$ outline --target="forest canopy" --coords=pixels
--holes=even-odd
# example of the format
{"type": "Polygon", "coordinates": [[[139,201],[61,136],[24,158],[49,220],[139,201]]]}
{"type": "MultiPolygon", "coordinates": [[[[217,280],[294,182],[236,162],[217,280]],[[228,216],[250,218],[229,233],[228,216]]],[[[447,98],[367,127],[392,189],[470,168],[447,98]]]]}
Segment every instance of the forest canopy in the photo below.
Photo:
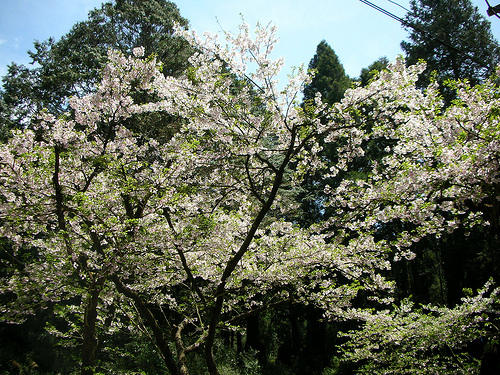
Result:
{"type": "MultiPolygon", "coordinates": [[[[28,82],[44,83],[47,71],[11,70],[3,82],[2,101],[10,106],[5,114],[5,138],[0,147],[1,320],[0,341],[5,348],[0,369],[8,373],[66,373],[275,374],[352,374],[356,373],[493,374],[498,369],[499,315],[500,215],[498,194],[500,179],[500,66],[478,79],[431,79],[422,87],[428,65],[423,61],[411,65],[403,56],[392,62],[382,58],[362,74],[361,82],[351,82],[331,47],[322,40],[308,68],[298,67],[283,85],[276,79],[285,62],[271,54],[278,40],[276,26],[240,24],[238,34],[200,35],[189,28],[171,3],[158,0],[144,3],[153,10],[163,3],[177,19],[168,24],[168,40],[185,59],[166,69],[162,45],[143,46],[140,32],[119,37],[134,41],[123,48],[109,48],[87,85],[66,96],[63,91],[46,89],[58,97],[51,106],[27,89],[28,82]],[[48,346],[23,352],[15,341],[44,342],[48,346]],[[21,101],[11,101],[13,89],[27,94],[21,101]]],[[[113,16],[122,8],[134,14],[136,1],[117,1],[91,13],[90,19],[118,21],[124,31],[132,19],[113,16]]],[[[41,48],[48,57],[64,46],[64,40],[41,48]]],[[[71,33],[92,24],[82,22],[71,33]]]]}

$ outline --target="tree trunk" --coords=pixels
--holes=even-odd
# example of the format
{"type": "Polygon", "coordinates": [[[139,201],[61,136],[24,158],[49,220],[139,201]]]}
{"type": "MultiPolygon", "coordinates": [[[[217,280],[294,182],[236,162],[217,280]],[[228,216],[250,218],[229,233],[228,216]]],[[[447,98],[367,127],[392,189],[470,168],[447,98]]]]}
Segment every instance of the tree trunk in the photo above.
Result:
{"type": "Polygon", "coordinates": [[[98,300],[101,289],[102,282],[101,285],[96,286],[94,285],[87,300],[85,308],[83,334],[82,357],[82,364],[81,375],[93,375],[95,371],[95,352],[97,345],[96,334],[97,308],[98,300]]]}
{"type": "Polygon", "coordinates": [[[183,343],[182,338],[182,331],[188,322],[185,318],[179,325],[175,335],[175,339],[177,350],[177,355],[179,367],[179,375],[189,375],[189,371],[187,366],[186,349],[183,343]]]}
{"type": "Polygon", "coordinates": [[[304,144],[305,140],[300,147],[294,148],[296,137],[296,128],[291,129],[291,140],[287,149],[286,155],[279,168],[274,169],[275,176],[270,193],[266,200],[262,202],[263,204],[253,222],[245,238],[236,254],[228,261],[225,268],[215,294],[216,295],[215,302],[210,318],[207,338],[205,344],[205,358],[210,375],[220,375],[216,365],[213,353],[213,348],[215,341],[215,337],[222,310],[226,292],[226,284],[239,262],[247,251],[260,225],[269,211],[275,199],[282,184],[285,170],[293,154],[298,153],[304,144]]]}
{"type": "Polygon", "coordinates": [[[150,310],[142,300],[139,295],[125,285],[118,276],[114,275],[112,279],[116,286],[118,291],[127,297],[133,300],[144,322],[152,329],[156,342],[156,344],[160,351],[165,364],[172,375],[182,375],[179,371],[177,365],[163,333],[156,319],[150,310]]]}

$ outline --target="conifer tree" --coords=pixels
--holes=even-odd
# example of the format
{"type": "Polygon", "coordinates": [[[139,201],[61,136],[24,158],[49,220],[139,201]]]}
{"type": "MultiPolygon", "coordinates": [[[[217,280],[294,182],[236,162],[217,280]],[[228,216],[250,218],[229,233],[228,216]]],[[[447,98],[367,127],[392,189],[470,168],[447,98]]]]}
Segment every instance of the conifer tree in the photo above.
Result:
{"type": "Polygon", "coordinates": [[[384,56],[375,61],[366,68],[362,68],[361,73],[359,79],[360,82],[363,87],[367,86],[372,79],[376,78],[377,73],[387,68],[388,64],[389,64],[389,60],[384,56]]]}
{"type": "Polygon", "coordinates": [[[417,63],[420,58],[427,62],[427,69],[422,83],[425,85],[429,81],[431,72],[436,71],[439,82],[448,79],[467,79],[473,84],[479,83],[492,73],[496,65],[500,60],[500,46],[491,33],[490,24],[473,4],[470,0],[412,0],[410,11],[405,18],[406,28],[409,32],[409,41],[403,41],[400,45],[406,54],[408,65],[417,63]]]}
{"type": "Polygon", "coordinates": [[[317,92],[321,93],[324,102],[331,104],[340,101],[351,82],[337,56],[333,50],[324,39],[317,45],[316,53],[309,63],[309,69],[314,70],[316,73],[310,84],[305,87],[304,92],[304,101],[314,98],[317,92]]]}

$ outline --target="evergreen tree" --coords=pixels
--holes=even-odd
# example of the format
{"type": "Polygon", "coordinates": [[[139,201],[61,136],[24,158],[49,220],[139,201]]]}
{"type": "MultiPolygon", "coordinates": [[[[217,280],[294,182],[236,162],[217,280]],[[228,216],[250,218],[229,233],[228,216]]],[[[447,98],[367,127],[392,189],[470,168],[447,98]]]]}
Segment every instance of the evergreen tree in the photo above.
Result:
{"type": "Polygon", "coordinates": [[[422,84],[429,82],[430,72],[436,71],[440,82],[446,79],[467,79],[473,84],[481,82],[492,73],[496,65],[500,60],[500,46],[493,36],[490,29],[490,22],[484,18],[470,0],[411,0],[411,9],[405,18],[406,28],[409,32],[409,41],[402,41],[401,46],[407,57],[407,61],[409,65],[415,64],[420,59],[426,60],[428,66],[422,84]]]}
{"type": "Polygon", "coordinates": [[[42,108],[47,108],[53,113],[62,113],[68,110],[67,98],[73,96],[80,97],[93,91],[100,77],[100,73],[106,63],[108,50],[115,49],[130,54],[135,47],[144,46],[146,57],[154,53],[163,65],[163,72],[167,75],[179,75],[187,66],[187,60],[191,53],[187,43],[181,39],[173,36],[174,22],[187,27],[188,21],[181,16],[176,5],[168,0],[115,0],[91,11],[87,20],[75,24],[70,32],[57,41],[51,38],[44,42],[34,41],[34,50],[28,53],[36,67],[32,68],[13,63],[9,66],[7,75],[2,78],[4,88],[0,92],[0,100],[2,104],[0,119],[3,128],[25,127],[29,124],[31,116],[42,108]]]}
{"type": "MultiPolygon", "coordinates": [[[[482,82],[494,71],[496,64],[500,63],[500,46],[492,35],[489,22],[469,0],[411,0],[411,9],[406,18],[407,29],[410,33],[409,40],[401,43],[409,65],[414,64],[420,59],[427,61],[427,69],[418,81],[421,88],[429,83],[433,74],[441,86],[440,93],[443,97],[447,107],[456,96],[456,91],[449,85],[442,85],[448,79],[468,79],[473,86],[482,82]]],[[[444,235],[437,239],[422,241],[414,247],[417,255],[415,261],[396,264],[393,269],[398,286],[398,292],[402,296],[412,295],[419,303],[436,303],[452,306],[459,302],[463,286],[480,287],[474,284],[476,279],[479,284],[478,269],[481,275],[494,276],[498,273],[492,265],[497,263],[494,243],[497,235],[482,229],[471,232],[457,231],[444,235]]]]}
{"type": "Polygon", "coordinates": [[[324,39],[317,45],[316,53],[309,63],[309,69],[316,71],[316,74],[310,84],[305,87],[304,92],[304,101],[313,99],[318,91],[322,96],[324,101],[330,104],[340,101],[351,82],[337,56],[333,50],[324,39]]]}
{"type": "MultiPolygon", "coordinates": [[[[320,93],[323,102],[330,105],[339,101],[343,98],[345,91],[351,86],[351,80],[345,72],[344,68],[335,52],[324,39],[318,45],[316,49],[316,53],[310,61],[309,65],[309,69],[316,72],[310,84],[305,86],[303,92],[304,96],[303,101],[303,106],[306,112],[309,106],[313,104],[314,99],[317,93],[320,93]]],[[[297,220],[304,225],[324,220],[323,191],[325,183],[321,176],[316,173],[315,174],[306,176],[299,191],[297,199],[301,201],[301,211],[297,220]]],[[[335,146],[327,145],[320,139],[322,150],[320,151],[321,157],[327,160],[335,160],[335,146]]]]}
{"type": "Polygon", "coordinates": [[[384,56],[375,61],[370,65],[366,68],[362,68],[361,73],[359,79],[360,82],[363,87],[367,86],[372,79],[376,77],[377,73],[387,68],[388,64],[389,64],[389,60],[384,56]]]}

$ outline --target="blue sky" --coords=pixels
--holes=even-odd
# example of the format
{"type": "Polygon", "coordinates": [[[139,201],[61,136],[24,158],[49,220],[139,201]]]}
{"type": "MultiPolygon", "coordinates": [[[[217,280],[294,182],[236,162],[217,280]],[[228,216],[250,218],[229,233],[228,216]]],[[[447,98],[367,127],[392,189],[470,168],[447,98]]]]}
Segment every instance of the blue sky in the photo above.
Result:
{"type": "MultiPolygon", "coordinates": [[[[190,21],[191,26],[199,32],[207,31],[218,32],[223,28],[228,31],[236,31],[242,15],[251,26],[258,21],[265,24],[271,22],[277,25],[280,41],[275,51],[276,57],[284,56],[286,60],[286,71],[302,63],[307,64],[315,53],[316,45],[324,38],[337,53],[347,73],[352,77],[357,77],[362,69],[383,55],[392,60],[401,52],[400,43],[407,35],[398,22],[357,0],[176,0],[182,16],[190,21]]],[[[57,39],[69,31],[74,23],[86,19],[89,10],[101,6],[102,0],[0,0],[0,76],[5,75],[7,65],[13,61],[27,65],[30,61],[26,51],[32,48],[34,40],[44,41],[51,36],[57,39]]],[[[406,11],[393,3],[409,8],[409,0],[372,0],[373,3],[401,17],[405,15],[406,11]]],[[[494,36],[500,40],[500,19],[486,16],[491,22],[494,36]]],[[[485,16],[487,7],[485,0],[472,0],[479,9],[485,16]]],[[[490,0],[491,5],[499,4],[500,0],[490,0]]]]}

